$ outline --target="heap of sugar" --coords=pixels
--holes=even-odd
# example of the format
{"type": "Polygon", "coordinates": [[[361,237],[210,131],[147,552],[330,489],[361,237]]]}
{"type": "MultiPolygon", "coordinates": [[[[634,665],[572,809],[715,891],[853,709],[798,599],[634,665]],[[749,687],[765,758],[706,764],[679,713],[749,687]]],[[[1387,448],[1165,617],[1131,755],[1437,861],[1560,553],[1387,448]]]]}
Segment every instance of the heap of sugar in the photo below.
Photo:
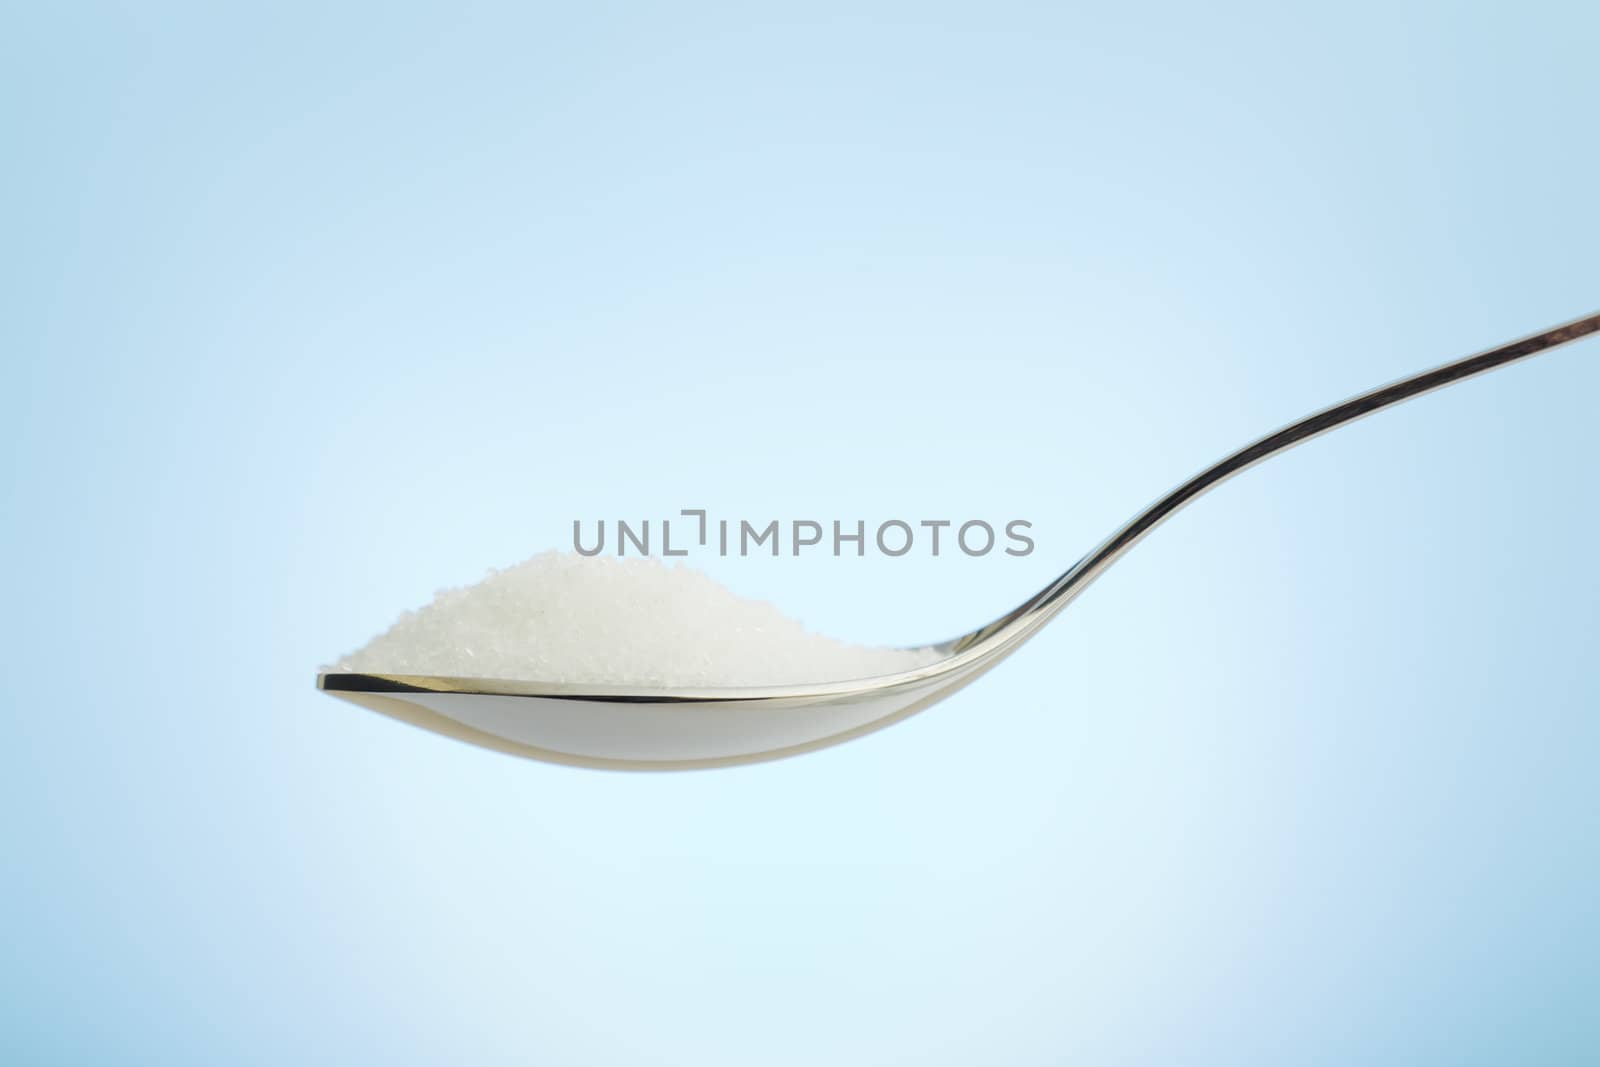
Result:
{"type": "Polygon", "coordinates": [[[886,675],[928,664],[939,657],[932,650],[856,647],[809,631],[768,603],[744,599],[700,571],[650,558],[625,559],[546,552],[508,569],[492,571],[476,585],[440,591],[429,605],[406,613],[389,629],[330,669],[338,672],[488,678],[539,682],[682,688],[751,687],[837,681],[886,675]]]}

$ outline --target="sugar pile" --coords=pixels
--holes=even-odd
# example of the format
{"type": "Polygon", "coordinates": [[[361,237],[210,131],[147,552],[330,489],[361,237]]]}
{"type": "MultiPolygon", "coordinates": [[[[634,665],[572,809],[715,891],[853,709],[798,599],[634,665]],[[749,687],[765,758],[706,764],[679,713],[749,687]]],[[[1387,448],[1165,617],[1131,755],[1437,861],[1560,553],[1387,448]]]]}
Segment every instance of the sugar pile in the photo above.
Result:
{"type": "Polygon", "coordinates": [[[784,685],[866,678],[912,669],[939,658],[932,651],[854,646],[809,631],[768,603],[744,599],[700,571],[650,558],[625,559],[546,552],[515,566],[493,571],[476,585],[440,591],[429,605],[406,613],[389,629],[330,669],[340,672],[494,678],[540,682],[691,688],[784,685]]]}

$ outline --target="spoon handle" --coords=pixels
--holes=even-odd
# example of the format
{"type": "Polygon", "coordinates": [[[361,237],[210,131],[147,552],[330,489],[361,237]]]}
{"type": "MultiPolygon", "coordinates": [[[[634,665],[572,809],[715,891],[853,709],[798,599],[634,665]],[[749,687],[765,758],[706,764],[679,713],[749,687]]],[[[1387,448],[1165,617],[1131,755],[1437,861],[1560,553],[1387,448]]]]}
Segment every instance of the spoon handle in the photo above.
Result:
{"type": "Polygon", "coordinates": [[[1241,448],[1182,483],[1142,511],[1032,599],[1004,617],[954,643],[958,651],[1017,623],[1018,638],[1046,622],[1158,525],[1204,493],[1249,468],[1306,441],[1410,399],[1599,332],[1600,316],[1598,312],[1537,334],[1391,382],[1304,417],[1241,448]]]}

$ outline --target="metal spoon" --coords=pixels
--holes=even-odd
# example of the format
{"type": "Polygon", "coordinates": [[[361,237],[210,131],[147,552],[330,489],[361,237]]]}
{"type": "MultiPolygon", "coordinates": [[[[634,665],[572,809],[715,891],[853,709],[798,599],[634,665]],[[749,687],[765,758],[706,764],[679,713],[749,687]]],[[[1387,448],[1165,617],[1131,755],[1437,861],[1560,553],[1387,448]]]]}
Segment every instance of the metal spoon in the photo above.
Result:
{"type": "Polygon", "coordinates": [[[550,762],[613,769],[691,769],[751,763],[806,752],[854,738],[896,722],[962,688],[1012,653],[1155,527],[1202,494],[1248,468],[1312,438],[1409,399],[1600,331],[1599,313],[1372,390],[1312,414],[1243,447],[1178,486],[1133,518],[1047,587],[1003,617],[958,638],[932,647],[942,659],[918,669],[893,675],[827,684],[749,689],[657,690],[440,677],[331,673],[318,675],[320,690],[416,725],[488,748],[550,762]]]}

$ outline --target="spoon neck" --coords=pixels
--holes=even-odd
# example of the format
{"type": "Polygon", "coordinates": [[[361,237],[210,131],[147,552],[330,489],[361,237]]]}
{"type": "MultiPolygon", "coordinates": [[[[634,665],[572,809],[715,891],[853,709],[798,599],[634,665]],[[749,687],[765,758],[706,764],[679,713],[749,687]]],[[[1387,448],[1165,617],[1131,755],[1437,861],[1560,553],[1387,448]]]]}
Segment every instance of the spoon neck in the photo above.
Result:
{"type": "Polygon", "coordinates": [[[1307,441],[1414,398],[1600,332],[1599,312],[1476,354],[1385,384],[1313,413],[1246,444],[1169,491],[1135,516],[1041,591],[1008,614],[952,643],[953,650],[959,652],[990,641],[1010,645],[1027,637],[1062,610],[1106,570],[1156,528],[1194,500],[1247,469],[1307,441]]]}

